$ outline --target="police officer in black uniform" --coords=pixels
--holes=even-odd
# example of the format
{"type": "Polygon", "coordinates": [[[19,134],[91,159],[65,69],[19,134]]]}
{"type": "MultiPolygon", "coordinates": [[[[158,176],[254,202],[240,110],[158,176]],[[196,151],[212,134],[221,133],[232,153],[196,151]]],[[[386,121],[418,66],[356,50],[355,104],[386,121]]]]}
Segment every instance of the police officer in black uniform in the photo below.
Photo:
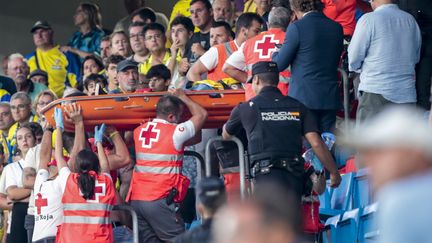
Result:
{"type": "Polygon", "coordinates": [[[261,181],[275,181],[295,192],[300,198],[303,193],[304,181],[303,175],[304,171],[304,162],[301,156],[302,150],[302,137],[305,137],[324,166],[330,172],[331,186],[336,187],[340,184],[341,178],[334,161],[326,146],[321,139],[315,119],[311,113],[302,103],[288,96],[283,96],[277,87],[279,80],[279,74],[276,62],[258,62],[252,66],[252,76],[248,81],[252,86],[257,96],[247,102],[242,103],[234,108],[229,119],[223,129],[223,137],[227,139],[236,134],[244,127],[248,140],[248,149],[250,157],[252,175],[257,183],[261,181]]]}

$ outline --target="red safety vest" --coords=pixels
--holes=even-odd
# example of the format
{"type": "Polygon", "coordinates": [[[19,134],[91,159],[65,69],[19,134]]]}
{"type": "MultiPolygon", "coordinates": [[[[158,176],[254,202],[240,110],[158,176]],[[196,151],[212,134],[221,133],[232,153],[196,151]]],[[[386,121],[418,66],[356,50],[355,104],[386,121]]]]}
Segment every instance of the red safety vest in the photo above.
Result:
{"type": "MultiPolygon", "coordinates": [[[[285,32],[280,29],[276,28],[270,28],[269,30],[261,33],[253,38],[250,39],[245,42],[243,48],[243,52],[245,60],[247,67],[248,78],[252,76],[252,65],[260,61],[272,61],[272,55],[278,48],[275,46],[278,44],[282,45],[284,41],[285,37],[285,32]]],[[[291,75],[289,71],[285,69],[285,71],[280,72],[280,81],[278,87],[284,95],[288,95],[288,82],[291,75]]],[[[256,96],[252,88],[252,84],[246,83],[245,86],[245,95],[246,101],[256,96]]]]}
{"type": "Polygon", "coordinates": [[[179,191],[174,199],[175,202],[181,202],[186,195],[190,180],[181,174],[183,162],[184,147],[179,151],[176,150],[173,140],[173,135],[177,126],[176,124],[163,123],[157,122],[147,122],[134,130],[134,136],[136,155],[136,163],[131,180],[129,192],[127,200],[131,200],[152,201],[165,198],[174,187],[179,191]]]}
{"type": "Polygon", "coordinates": [[[207,79],[215,81],[221,80],[225,78],[229,78],[230,76],[223,72],[222,68],[225,62],[232,53],[238,49],[234,41],[235,40],[228,42],[214,46],[217,49],[218,53],[218,63],[215,69],[212,70],[208,72],[207,79]]]}
{"type": "Polygon", "coordinates": [[[78,173],[72,173],[68,176],[66,187],[62,199],[64,214],[63,222],[58,232],[56,242],[84,242],[99,243],[113,242],[113,237],[112,226],[110,220],[110,214],[116,202],[115,188],[111,178],[103,174],[98,175],[94,172],[89,172],[96,177],[95,194],[93,198],[87,200],[83,198],[78,185],[78,173]]]}

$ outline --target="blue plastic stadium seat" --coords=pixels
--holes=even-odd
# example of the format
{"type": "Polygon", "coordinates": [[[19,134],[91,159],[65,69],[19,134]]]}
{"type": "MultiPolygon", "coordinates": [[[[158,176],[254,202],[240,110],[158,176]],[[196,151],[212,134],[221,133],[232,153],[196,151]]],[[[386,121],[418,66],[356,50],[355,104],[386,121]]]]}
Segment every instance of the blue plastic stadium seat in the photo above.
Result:
{"type": "Polygon", "coordinates": [[[353,208],[362,208],[372,203],[372,199],[371,192],[368,175],[368,170],[366,169],[359,169],[354,178],[353,193],[352,192],[353,198],[353,208]]]}
{"type": "Polygon", "coordinates": [[[358,208],[353,210],[345,212],[342,217],[338,222],[336,228],[336,233],[337,237],[335,242],[340,243],[353,243],[357,241],[358,229],[359,214],[360,208],[359,210],[358,208]]]}
{"type": "Polygon", "coordinates": [[[335,241],[337,237],[336,227],[340,219],[340,215],[336,215],[327,219],[325,223],[325,227],[323,231],[321,232],[323,243],[330,243],[335,242],[335,241]]]}
{"type": "Polygon", "coordinates": [[[346,211],[351,209],[352,201],[352,196],[351,196],[354,174],[355,173],[349,173],[342,176],[342,180],[340,185],[336,188],[330,188],[330,207],[320,208],[320,217],[325,220],[330,217],[340,214],[341,215],[346,211]]]}
{"type": "Polygon", "coordinates": [[[374,203],[365,207],[362,211],[359,219],[358,238],[358,243],[362,243],[369,242],[367,243],[376,242],[377,238],[379,235],[379,230],[377,226],[375,221],[376,219],[376,212],[378,208],[378,203],[374,203]]]}

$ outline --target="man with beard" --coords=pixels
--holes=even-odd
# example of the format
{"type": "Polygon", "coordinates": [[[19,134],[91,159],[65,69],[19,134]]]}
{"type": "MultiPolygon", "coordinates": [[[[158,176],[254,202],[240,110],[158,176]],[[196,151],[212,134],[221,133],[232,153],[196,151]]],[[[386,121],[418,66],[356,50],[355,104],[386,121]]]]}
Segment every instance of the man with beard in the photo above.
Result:
{"type": "Polygon", "coordinates": [[[136,62],[129,60],[124,60],[117,64],[117,80],[119,84],[119,88],[109,91],[111,92],[108,93],[113,94],[132,93],[136,91],[137,86],[139,77],[138,74],[138,67],[136,62]]]}

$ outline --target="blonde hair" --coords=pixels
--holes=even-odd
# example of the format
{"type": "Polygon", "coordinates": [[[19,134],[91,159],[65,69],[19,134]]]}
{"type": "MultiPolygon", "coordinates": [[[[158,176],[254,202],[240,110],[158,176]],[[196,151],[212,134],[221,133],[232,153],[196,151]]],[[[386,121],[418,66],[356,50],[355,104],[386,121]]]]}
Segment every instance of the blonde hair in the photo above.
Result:
{"type": "Polygon", "coordinates": [[[36,97],[33,103],[32,107],[35,113],[37,109],[37,106],[38,102],[41,97],[46,95],[51,96],[52,99],[55,100],[59,98],[50,90],[45,90],[41,92],[36,96],[36,97]]]}

